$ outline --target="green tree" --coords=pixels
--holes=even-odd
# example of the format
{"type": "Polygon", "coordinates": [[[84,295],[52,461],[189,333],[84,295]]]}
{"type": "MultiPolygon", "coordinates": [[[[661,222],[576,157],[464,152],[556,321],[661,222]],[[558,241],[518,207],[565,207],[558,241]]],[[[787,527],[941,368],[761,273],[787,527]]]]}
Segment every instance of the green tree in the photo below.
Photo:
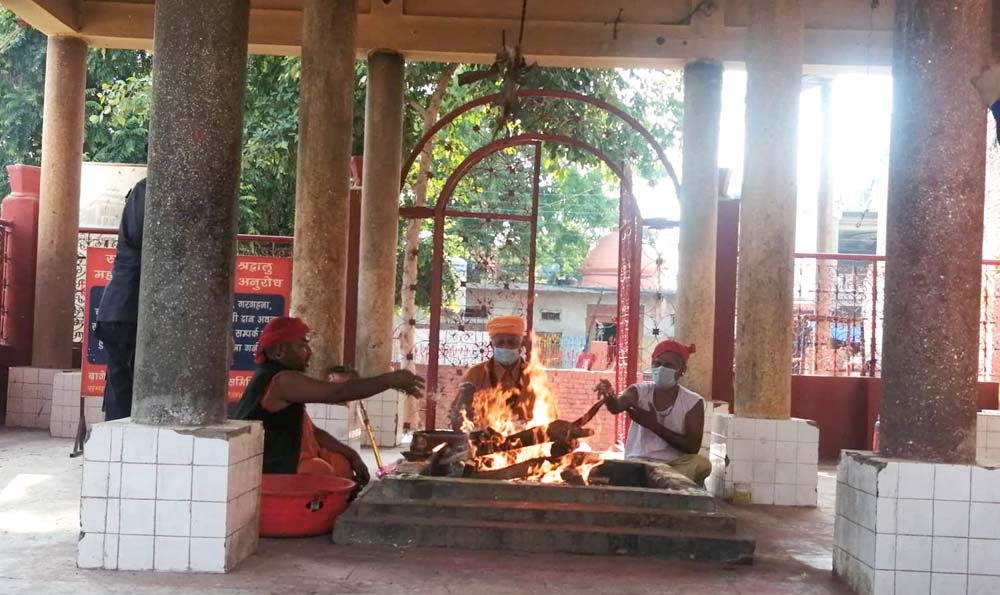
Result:
{"type": "Polygon", "coordinates": [[[6,9],[0,7],[0,167],[0,196],[6,196],[10,190],[6,165],[17,163],[39,165],[41,148],[41,116],[44,81],[44,50],[46,42],[44,35],[27,26],[6,9]]]}

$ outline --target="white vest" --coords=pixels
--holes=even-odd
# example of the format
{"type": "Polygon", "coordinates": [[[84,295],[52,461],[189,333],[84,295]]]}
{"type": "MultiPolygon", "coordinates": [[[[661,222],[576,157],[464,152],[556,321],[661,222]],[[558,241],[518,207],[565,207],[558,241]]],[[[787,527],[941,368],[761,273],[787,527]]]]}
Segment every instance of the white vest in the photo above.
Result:
{"type": "MultiPolygon", "coordinates": [[[[651,382],[635,384],[638,394],[638,408],[657,412],[659,423],[669,430],[681,434],[685,432],[685,419],[688,412],[703,400],[700,395],[680,385],[676,400],[672,406],[663,411],[656,410],[653,399],[655,385],[651,382]]],[[[632,421],[629,427],[624,453],[625,459],[638,458],[649,458],[667,461],[671,461],[687,454],[674,447],[650,430],[632,421]]]]}

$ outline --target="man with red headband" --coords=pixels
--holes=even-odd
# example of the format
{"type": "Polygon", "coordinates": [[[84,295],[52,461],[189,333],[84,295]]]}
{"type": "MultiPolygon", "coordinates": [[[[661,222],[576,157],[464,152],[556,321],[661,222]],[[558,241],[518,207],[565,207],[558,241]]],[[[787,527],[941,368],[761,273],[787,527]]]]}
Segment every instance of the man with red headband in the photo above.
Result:
{"type": "Polygon", "coordinates": [[[323,457],[324,451],[348,459],[355,477],[361,483],[367,480],[367,470],[354,451],[310,423],[305,411],[305,403],[345,403],[370,397],[393,388],[421,398],[424,380],[408,371],[396,371],[369,378],[353,378],[340,383],[314,379],[304,373],[311,356],[307,325],[299,318],[279,317],[268,323],[260,336],[255,357],[257,369],[235,410],[234,419],[262,420],[265,432],[263,473],[331,472],[337,474],[337,457],[323,457]],[[303,458],[303,435],[307,438],[307,456],[303,458]],[[324,461],[330,466],[329,471],[322,465],[324,461]],[[315,453],[309,452],[315,446],[315,453]]]}
{"type": "Polygon", "coordinates": [[[668,463],[672,468],[701,486],[711,471],[711,464],[706,458],[698,454],[701,447],[704,423],[704,401],[701,396],[677,383],[685,372],[688,359],[695,351],[695,345],[686,346],[676,341],[668,340],[659,343],[654,349],[652,359],[652,382],[643,382],[631,386],[619,396],[608,401],[607,408],[613,414],[627,412],[632,421],[629,429],[625,447],[625,459],[646,458],[668,463]]]}

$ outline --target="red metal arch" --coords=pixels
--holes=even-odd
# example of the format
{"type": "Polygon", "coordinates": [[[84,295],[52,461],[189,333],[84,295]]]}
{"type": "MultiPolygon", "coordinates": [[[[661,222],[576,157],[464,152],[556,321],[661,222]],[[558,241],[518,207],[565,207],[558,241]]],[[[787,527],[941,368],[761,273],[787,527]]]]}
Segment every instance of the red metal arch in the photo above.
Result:
{"type": "MultiPolygon", "coordinates": [[[[619,293],[626,293],[628,298],[619,298],[619,315],[623,322],[628,319],[629,305],[637,312],[640,279],[639,266],[642,223],[632,191],[631,175],[625,164],[617,164],[604,152],[589,144],[569,136],[545,133],[527,133],[490,142],[467,156],[448,177],[433,209],[426,207],[400,208],[400,215],[406,218],[434,218],[434,222],[430,301],[431,305],[427,381],[426,428],[436,427],[436,395],[439,355],[444,259],[444,230],[446,216],[529,221],[531,225],[528,286],[528,320],[530,326],[534,287],[535,250],[538,204],[538,186],[542,142],[550,142],[570,145],[590,154],[604,162],[621,179],[620,220],[620,235],[627,229],[620,242],[627,244],[620,247],[620,266],[619,293]],[[447,206],[460,180],[476,165],[489,156],[510,147],[535,146],[532,195],[532,216],[479,213],[450,210],[447,206]]],[[[618,358],[615,375],[620,377],[620,382],[631,381],[635,374],[634,349],[638,341],[638,327],[629,323],[626,327],[629,338],[618,358]]],[[[617,428],[624,419],[616,419],[616,433],[623,440],[625,427],[617,428]]]]}
{"type": "MultiPolygon", "coordinates": [[[[676,194],[680,196],[681,185],[678,177],[662,147],[648,129],[628,113],[602,100],[570,91],[545,89],[518,90],[518,97],[542,97],[557,98],[589,104],[611,114],[620,119],[644,138],[654,151],[674,186],[676,194]]],[[[407,158],[401,171],[401,190],[405,185],[405,181],[416,160],[428,142],[442,129],[463,114],[476,108],[494,102],[500,94],[491,94],[471,101],[457,108],[441,118],[421,137],[407,158]]]]}

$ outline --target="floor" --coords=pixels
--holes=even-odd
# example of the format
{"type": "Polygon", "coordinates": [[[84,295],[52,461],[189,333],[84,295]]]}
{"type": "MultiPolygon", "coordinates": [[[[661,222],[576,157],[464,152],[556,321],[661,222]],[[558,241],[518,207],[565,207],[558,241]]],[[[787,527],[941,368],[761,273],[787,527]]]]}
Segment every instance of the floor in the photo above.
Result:
{"type": "Polygon", "coordinates": [[[79,570],[75,567],[80,461],[68,457],[73,441],[48,437],[48,432],[0,428],[0,594],[38,593],[83,595],[109,593],[145,595],[315,593],[371,595],[409,593],[551,594],[612,593],[619,595],[672,593],[695,594],[845,594],[851,592],[831,577],[835,469],[821,465],[819,509],[747,507],[737,509],[744,530],[758,539],[754,566],[723,566],[686,562],[554,554],[540,555],[429,549],[419,550],[333,546],[328,539],[262,540],[259,552],[230,575],[197,575],[79,570]]]}

